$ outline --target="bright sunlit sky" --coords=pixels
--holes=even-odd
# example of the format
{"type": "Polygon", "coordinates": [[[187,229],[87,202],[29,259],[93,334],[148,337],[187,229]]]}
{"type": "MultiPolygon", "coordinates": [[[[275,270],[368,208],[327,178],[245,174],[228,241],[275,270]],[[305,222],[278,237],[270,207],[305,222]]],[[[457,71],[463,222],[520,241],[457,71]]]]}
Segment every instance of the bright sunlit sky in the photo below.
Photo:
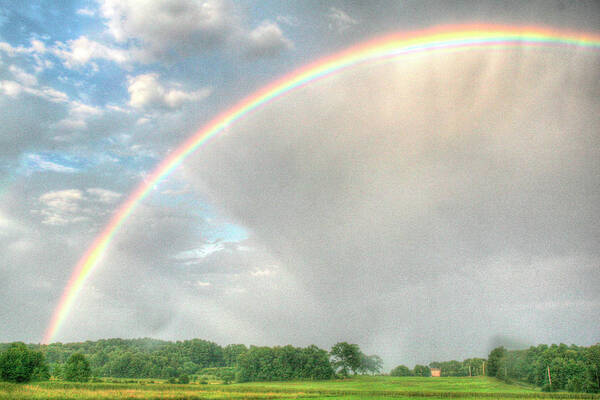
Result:
{"type": "MultiPolygon", "coordinates": [[[[201,338],[221,343],[331,347],[337,341],[357,342],[366,353],[381,355],[387,366],[483,356],[495,345],[524,346],[560,342],[589,345],[600,341],[600,54],[596,49],[523,47],[421,55],[359,66],[293,92],[241,120],[192,155],[148,196],[121,228],[55,339],[64,342],[114,337],[150,337],[172,340],[201,338]]],[[[73,268],[121,202],[161,160],[208,121],[263,86],[308,63],[382,34],[450,24],[485,23],[538,26],[599,34],[600,4],[594,1],[266,1],[172,0],[22,1],[0,0],[0,341],[40,342],[73,268]]]]}

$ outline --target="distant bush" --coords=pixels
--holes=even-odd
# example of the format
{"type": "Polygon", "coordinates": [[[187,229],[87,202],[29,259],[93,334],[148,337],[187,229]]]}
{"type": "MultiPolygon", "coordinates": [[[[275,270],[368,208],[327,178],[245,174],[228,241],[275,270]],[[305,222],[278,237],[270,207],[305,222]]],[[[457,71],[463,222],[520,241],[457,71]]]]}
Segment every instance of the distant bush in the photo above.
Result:
{"type": "Polygon", "coordinates": [[[190,380],[188,376],[186,375],[182,375],[178,378],[177,382],[180,384],[189,384],[190,380]]]}
{"type": "Polygon", "coordinates": [[[399,377],[400,376],[413,376],[412,372],[408,367],[403,365],[400,365],[395,368],[391,370],[390,375],[393,376],[399,377]]]}

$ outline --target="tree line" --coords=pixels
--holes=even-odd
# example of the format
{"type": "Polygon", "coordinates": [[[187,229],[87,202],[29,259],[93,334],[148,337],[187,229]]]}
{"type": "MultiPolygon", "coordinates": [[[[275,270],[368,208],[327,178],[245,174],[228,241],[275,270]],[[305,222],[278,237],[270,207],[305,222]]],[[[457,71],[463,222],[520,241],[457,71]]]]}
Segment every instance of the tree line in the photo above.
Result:
{"type": "Polygon", "coordinates": [[[432,362],[428,365],[416,365],[412,370],[405,366],[401,365],[393,369],[389,374],[393,376],[420,376],[427,377],[431,376],[431,368],[436,368],[441,370],[441,377],[448,377],[482,376],[484,365],[487,360],[483,358],[470,358],[462,361],[463,362],[454,360],[439,362],[438,361],[432,362]]]}
{"type": "Polygon", "coordinates": [[[240,382],[301,379],[330,379],[335,376],[346,376],[350,374],[379,373],[382,367],[381,357],[364,355],[358,345],[344,342],[338,343],[328,352],[313,345],[303,348],[289,346],[263,347],[234,344],[221,346],[213,342],[197,339],[173,342],[145,338],[141,339],[108,339],[75,343],[54,343],[47,345],[26,345],[22,343],[0,344],[0,379],[17,382],[47,379],[51,376],[57,379],[85,381],[92,377],[139,378],[151,378],[166,379],[172,382],[185,383],[190,376],[203,374],[207,371],[225,382],[236,380],[240,382]],[[8,373],[4,376],[3,371],[18,371],[28,371],[17,378],[8,373]]]}
{"type": "MultiPolygon", "coordinates": [[[[186,383],[191,376],[209,373],[227,383],[235,380],[240,382],[303,379],[328,379],[356,374],[379,374],[383,364],[380,356],[363,354],[358,345],[345,342],[336,343],[329,352],[313,345],[305,348],[290,346],[261,347],[232,344],[225,346],[199,339],[171,342],[152,339],[105,339],[78,343],[39,345],[26,345],[20,342],[0,345],[0,380],[20,382],[53,378],[74,381],[88,381],[91,377],[146,378],[166,379],[171,382],[186,383]]],[[[507,381],[523,381],[539,386],[546,391],[564,390],[576,392],[600,393],[600,343],[588,347],[560,344],[534,346],[523,350],[508,350],[503,347],[494,348],[487,358],[471,358],[461,361],[432,362],[428,365],[417,365],[412,369],[400,364],[389,373],[393,376],[431,376],[431,368],[439,368],[442,376],[491,376],[507,381]]]]}
{"type": "Polygon", "coordinates": [[[507,382],[516,381],[527,382],[540,387],[545,391],[567,390],[565,391],[596,393],[600,392],[600,344],[585,347],[573,345],[557,344],[549,345],[544,344],[521,350],[508,350],[503,347],[494,348],[486,358],[470,358],[461,362],[456,360],[440,362],[431,362],[428,366],[416,365],[412,370],[406,366],[400,364],[391,371],[390,376],[431,376],[431,368],[439,368],[442,376],[478,376],[482,375],[496,377],[507,382]]]}

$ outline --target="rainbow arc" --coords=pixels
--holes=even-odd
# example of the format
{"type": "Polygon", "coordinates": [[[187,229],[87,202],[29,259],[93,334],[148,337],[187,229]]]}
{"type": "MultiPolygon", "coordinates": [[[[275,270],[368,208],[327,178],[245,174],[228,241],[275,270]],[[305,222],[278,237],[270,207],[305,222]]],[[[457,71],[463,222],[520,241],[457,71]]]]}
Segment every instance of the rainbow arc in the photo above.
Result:
{"type": "Polygon", "coordinates": [[[156,184],[166,177],[197,149],[224,130],[229,125],[285,94],[298,88],[351,67],[377,60],[398,57],[409,54],[433,52],[442,50],[526,46],[547,46],[551,47],[572,46],[596,50],[600,49],[600,35],[563,31],[537,27],[504,26],[480,24],[480,25],[458,25],[439,27],[420,31],[396,33],[363,43],[303,67],[262,88],[219,115],[194,134],[165,158],[127,198],[114,213],[110,220],[83,255],[75,267],[49,323],[42,342],[47,344],[54,339],[60,328],[67,318],[86,281],[97,267],[115,235],[139,204],[151,191],[156,184]]]}

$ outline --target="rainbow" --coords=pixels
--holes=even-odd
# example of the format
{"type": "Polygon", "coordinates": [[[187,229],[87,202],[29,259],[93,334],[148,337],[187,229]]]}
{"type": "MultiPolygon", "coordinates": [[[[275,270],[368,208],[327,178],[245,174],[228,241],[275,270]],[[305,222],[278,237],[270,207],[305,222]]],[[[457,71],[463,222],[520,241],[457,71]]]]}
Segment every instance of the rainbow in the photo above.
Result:
{"type": "Polygon", "coordinates": [[[351,67],[377,60],[396,57],[409,54],[430,52],[442,50],[458,50],[484,47],[501,48],[516,46],[571,46],[600,50],[600,35],[554,30],[537,27],[520,27],[479,24],[481,25],[459,25],[438,27],[420,31],[396,33],[363,43],[310,64],[287,75],[259,90],[219,115],[198,131],[171,153],[144,179],[115,212],[108,223],[86,251],[77,264],[64,290],[45,333],[42,343],[49,343],[55,336],[67,317],[84,284],[98,265],[116,233],[140,203],[151,191],[156,184],[166,177],[184,161],[194,151],[224,130],[226,127],[277,98],[293,90],[351,67]]]}

